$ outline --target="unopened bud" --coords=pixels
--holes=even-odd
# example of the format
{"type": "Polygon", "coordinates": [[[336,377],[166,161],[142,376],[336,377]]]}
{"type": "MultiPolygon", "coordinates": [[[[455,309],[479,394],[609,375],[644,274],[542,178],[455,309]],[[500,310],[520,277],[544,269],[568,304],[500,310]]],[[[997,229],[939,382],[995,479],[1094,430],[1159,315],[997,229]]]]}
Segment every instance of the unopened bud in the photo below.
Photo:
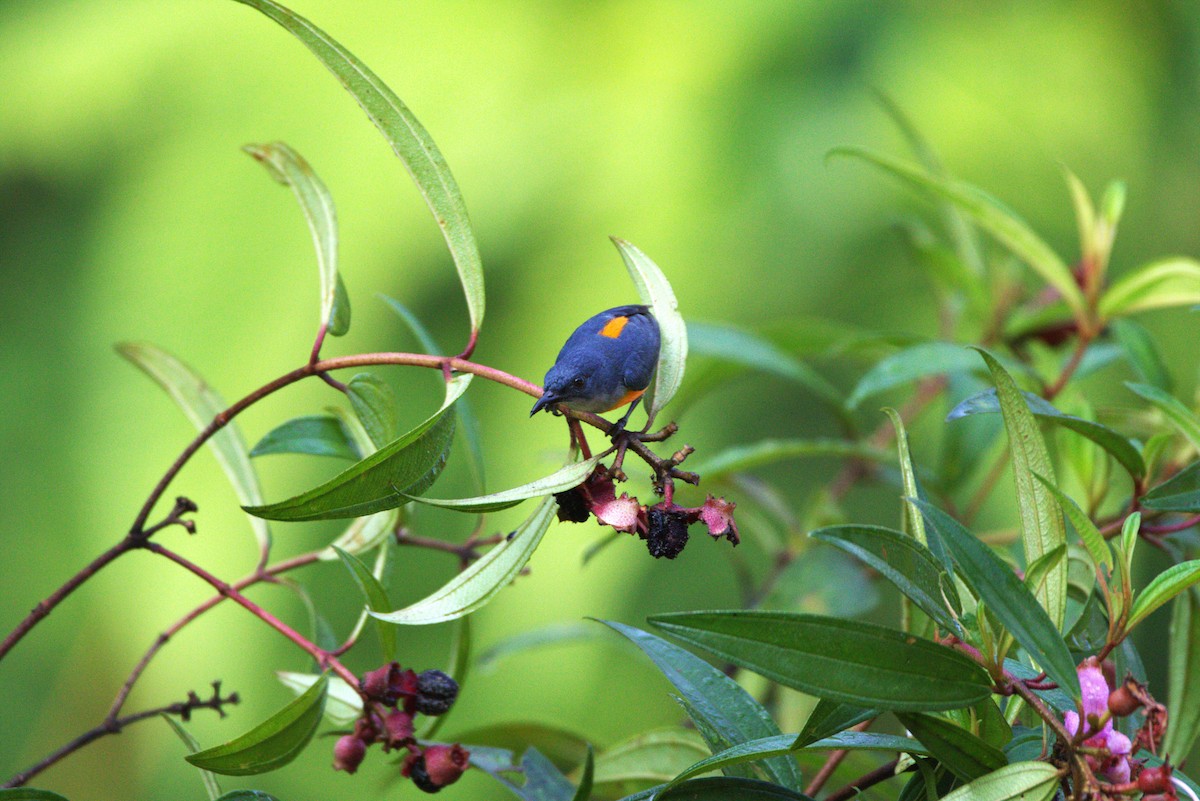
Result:
{"type": "Polygon", "coordinates": [[[1172,790],[1171,774],[1173,769],[1168,763],[1155,767],[1146,767],[1139,774],[1137,779],[1138,789],[1145,794],[1167,793],[1172,790]]]}
{"type": "Polygon", "coordinates": [[[434,745],[426,748],[423,754],[425,770],[431,782],[439,787],[445,787],[457,781],[469,765],[469,752],[460,745],[456,744],[452,746],[444,745],[434,745]]]}
{"type": "Polygon", "coordinates": [[[353,735],[345,735],[338,740],[334,748],[334,769],[344,771],[351,774],[355,773],[357,769],[364,759],[367,747],[364,741],[353,735]]]}
{"type": "Polygon", "coordinates": [[[1142,702],[1131,692],[1127,686],[1122,685],[1111,692],[1108,698],[1108,708],[1115,717],[1125,717],[1132,714],[1142,706],[1142,702]]]}

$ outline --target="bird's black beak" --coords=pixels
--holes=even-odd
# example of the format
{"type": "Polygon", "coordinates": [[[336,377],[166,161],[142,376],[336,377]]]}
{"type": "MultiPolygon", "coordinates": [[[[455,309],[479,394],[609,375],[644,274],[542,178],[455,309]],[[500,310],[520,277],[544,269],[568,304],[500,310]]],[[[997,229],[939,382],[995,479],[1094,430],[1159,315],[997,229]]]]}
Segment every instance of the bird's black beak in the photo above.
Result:
{"type": "Polygon", "coordinates": [[[552,390],[546,390],[542,396],[537,400],[532,409],[530,415],[531,417],[539,411],[548,407],[559,400],[557,396],[552,390]]]}

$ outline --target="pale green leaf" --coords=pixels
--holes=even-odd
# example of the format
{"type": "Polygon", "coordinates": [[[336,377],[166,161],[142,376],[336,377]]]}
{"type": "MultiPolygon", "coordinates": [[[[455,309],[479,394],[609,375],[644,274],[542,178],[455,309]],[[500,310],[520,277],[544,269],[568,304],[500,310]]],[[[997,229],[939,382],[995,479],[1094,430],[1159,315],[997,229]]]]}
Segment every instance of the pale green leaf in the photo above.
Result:
{"type": "Polygon", "coordinates": [[[1147,616],[1188,588],[1200,582],[1200,560],[1193,560],[1171,566],[1155,577],[1135,599],[1131,608],[1126,629],[1131,630],[1147,616]]]}
{"type": "Polygon", "coordinates": [[[562,492],[577,486],[585,480],[594,470],[599,461],[599,456],[584,461],[568,465],[547,476],[517,487],[483,496],[460,499],[438,499],[421,496],[415,496],[408,499],[424,504],[458,511],[478,513],[502,510],[516,505],[527,499],[562,492]]]}
{"type": "Polygon", "coordinates": [[[1106,319],[1152,309],[1188,305],[1200,303],[1200,262],[1190,258],[1173,257],[1145,265],[1114,283],[1100,298],[1098,307],[1101,317],[1106,319]]]}
{"type": "MultiPolygon", "coordinates": [[[[362,699],[357,690],[340,677],[334,676],[328,678],[328,684],[324,716],[333,725],[345,728],[351,726],[362,713],[362,699]]],[[[323,678],[320,674],[314,674],[283,671],[277,671],[276,676],[285,687],[300,696],[323,678]]]]}

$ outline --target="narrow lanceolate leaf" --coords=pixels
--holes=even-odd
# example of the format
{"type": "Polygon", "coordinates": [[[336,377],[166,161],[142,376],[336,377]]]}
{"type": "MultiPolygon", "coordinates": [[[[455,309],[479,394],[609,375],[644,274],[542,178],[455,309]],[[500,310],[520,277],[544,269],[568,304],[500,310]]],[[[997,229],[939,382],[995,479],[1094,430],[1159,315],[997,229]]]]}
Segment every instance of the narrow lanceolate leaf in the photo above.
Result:
{"type": "Polygon", "coordinates": [[[921,742],[911,738],[892,735],[861,732],[845,732],[799,748],[795,747],[795,735],[785,734],[742,742],[690,766],[668,783],[663,792],[693,777],[716,770],[724,770],[734,765],[781,756],[791,759],[790,754],[796,751],[847,750],[860,750],[923,754],[930,753],[921,742]]]}
{"type": "Polygon", "coordinates": [[[1200,582],[1200,560],[1193,560],[1174,565],[1156,576],[1136,598],[1132,605],[1126,630],[1131,629],[1147,616],[1188,588],[1200,582]]]}
{"type": "Polygon", "coordinates": [[[1189,465],[1167,481],[1155,487],[1143,497],[1142,506],[1147,509],[1159,511],[1200,512],[1200,460],[1189,465]]]}
{"type": "Polygon", "coordinates": [[[880,360],[859,381],[846,402],[847,408],[855,408],[867,397],[918,379],[939,375],[978,371],[980,363],[973,352],[959,344],[946,342],[924,342],[904,349],[880,360]]]}
{"type": "MultiPolygon", "coordinates": [[[[163,388],[181,408],[197,429],[204,431],[226,406],[218,394],[197,373],[168,353],[150,344],[122,343],[116,347],[119,353],[142,370],[163,388]]],[[[247,448],[236,423],[230,422],[210,437],[208,443],[234,489],[240,504],[247,505],[261,504],[263,499],[256,472],[251,464],[247,448]]],[[[267,552],[271,542],[271,533],[268,524],[263,520],[252,517],[250,522],[262,552],[267,552]]]]}
{"type": "Polygon", "coordinates": [[[1008,761],[1003,751],[989,744],[970,732],[943,718],[919,713],[900,713],[898,717],[903,726],[936,758],[957,776],[966,781],[972,780],[1006,765],[1008,761]]]}
{"type": "Polygon", "coordinates": [[[362,455],[340,421],[332,415],[313,415],[294,418],[279,425],[262,438],[250,451],[250,457],[287,453],[337,457],[350,460],[362,459],[362,455]]]}
{"type": "Polygon", "coordinates": [[[1167,705],[1169,725],[1161,750],[1166,754],[1186,754],[1190,752],[1200,730],[1200,684],[1195,678],[1200,672],[1200,595],[1195,591],[1189,591],[1178,596],[1174,603],[1170,630],[1168,660],[1169,678],[1167,705]]]}
{"type": "Polygon", "coordinates": [[[826,699],[819,699],[793,744],[793,749],[798,749],[817,741],[842,732],[859,723],[879,715],[879,710],[867,709],[854,705],[826,699]]]}
{"type": "MultiPolygon", "coordinates": [[[[885,407],[884,412],[889,418],[895,431],[898,461],[900,468],[904,497],[923,497],[919,485],[909,449],[907,433],[901,415],[894,409],[885,407]]],[[[922,546],[928,545],[923,517],[907,503],[902,503],[902,514],[905,524],[902,528],[922,546]]]]}
{"type": "Polygon", "coordinates": [[[1195,413],[1170,394],[1156,387],[1150,385],[1127,382],[1126,386],[1136,394],[1148,401],[1162,412],[1167,418],[1196,448],[1200,450],[1200,422],[1195,413]]]}
{"type": "MultiPolygon", "coordinates": [[[[1039,396],[1026,392],[1021,392],[1029,411],[1038,419],[1066,428],[1090,440],[1102,448],[1127,470],[1135,480],[1145,475],[1146,467],[1141,453],[1128,439],[1100,423],[1064,413],[1039,396]]],[[[996,390],[990,389],[961,401],[947,416],[947,422],[975,414],[999,413],[1001,409],[996,390]]]]}
{"type": "Polygon", "coordinates": [[[552,497],[544,500],[534,512],[511,536],[426,598],[408,607],[385,614],[372,612],[373,616],[388,622],[403,625],[425,625],[457,619],[485,605],[516,577],[532,555],[555,516],[557,505],[552,497]]]}
{"type": "Polygon", "coordinates": [[[568,465],[549,475],[521,486],[483,496],[460,499],[439,499],[424,497],[413,497],[409,499],[424,504],[465,512],[478,513],[496,511],[512,507],[527,499],[561,492],[579,485],[592,473],[599,461],[599,456],[584,461],[568,465]]]}
{"type": "MultiPolygon", "coordinates": [[[[333,725],[344,728],[351,726],[362,713],[362,699],[357,690],[353,688],[342,678],[335,676],[328,678],[326,701],[324,711],[325,718],[333,725]]],[[[323,675],[283,671],[277,671],[276,676],[285,687],[300,695],[322,680],[323,675]]]]}
{"type": "Polygon", "coordinates": [[[223,775],[249,775],[267,772],[286,765],[298,756],[311,739],[321,721],[326,694],[327,678],[323,677],[305,692],[267,720],[240,736],[224,744],[187,756],[187,761],[196,766],[223,775]]]}
{"type": "Polygon", "coordinates": [[[357,417],[376,448],[380,448],[395,439],[400,433],[397,415],[398,398],[394,389],[385,381],[369,373],[361,373],[352,377],[346,386],[346,394],[357,417]]]}
{"type": "Polygon", "coordinates": [[[651,419],[670,401],[682,382],[688,350],[687,329],[678,309],[678,302],[669,282],[658,266],[635,246],[621,238],[611,237],[620,253],[644,303],[650,306],[660,329],[661,350],[652,391],[648,391],[648,413],[651,419]]]}
{"type": "Polygon", "coordinates": [[[466,296],[472,331],[478,331],[484,315],[484,282],[480,256],[462,195],[442,155],[428,133],[407,107],[384,82],[356,57],[326,33],[301,16],[270,0],[237,0],[260,11],[298,38],[338,79],[384,136],[415,182],[441,230],[457,268],[466,296]]]}
{"type": "Polygon", "coordinates": [[[903,533],[876,526],[833,526],[813,531],[809,536],[829,543],[857,557],[897,586],[900,591],[947,631],[958,632],[960,628],[955,617],[961,614],[961,605],[953,581],[942,568],[941,563],[919,542],[903,533]]]}
{"type": "Polygon", "coordinates": [[[594,772],[594,754],[592,748],[589,743],[587,754],[579,784],[573,797],[573,801],[589,801],[592,793],[594,772]]]}
{"type": "MultiPolygon", "coordinates": [[[[193,735],[184,728],[181,722],[171,716],[164,713],[162,717],[184,744],[189,753],[195,753],[201,750],[199,744],[193,735]]],[[[221,788],[215,775],[210,771],[199,769],[198,771],[210,801],[217,799],[221,794],[221,788]]]]}
{"type": "MultiPolygon", "coordinates": [[[[705,738],[711,750],[720,751],[742,742],[778,736],[780,732],[770,715],[747,691],[715,667],[681,648],[634,627],[611,621],[601,621],[636,644],[655,664],[686,700],[689,715],[698,719],[697,728],[705,738]]],[[[766,777],[779,784],[798,790],[801,785],[801,776],[793,758],[762,758],[766,777]]]]}
{"type": "Polygon", "coordinates": [[[893,453],[856,442],[832,439],[769,439],[746,445],[735,446],[719,452],[702,464],[694,466],[689,462],[689,469],[693,468],[706,479],[713,480],[731,474],[789,459],[827,457],[862,458],[884,463],[892,462],[896,458],[893,453]]]}
{"type": "Polygon", "coordinates": [[[355,517],[394,508],[406,502],[406,495],[419,494],[429,487],[441,472],[453,436],[455,424],[452,406],[469,384],[471,375],[456,376],[448,385],[446,399],[441,409],[415,428],[323,484],[295,497],[271,505],[246,507],[247,512],[263,518],[293,521],[355,517]]]}
{"type": "Polygon", "coordinates": [[[860,148],[837,148],[830,155],[845,155],[861,159],[880,168],[920,191],[952,203],[970,219],[1028,265],[1061,294],[1078,320],[1085,316],[1084,298],[1068,266],[1027,224],[995,199],[973,186],[950,178],[933,175],[913,164],[860,148]]]}
{"type": "Polygon", "coordinates": [[[1009,566],[987,546],[943,511],[923,502],[912,500],[921,510],[930,526],[942,540],[961,569],[957,574],[987,606],[989,611],[1052,679],[1076,698],[1080,692],[1074,661],[1057,627],[1030,591],[1009,566]]]}
{"type": "MultiPolygon", "coordinates": [[[[376,612],[390,611],[392,607],[386,590],[375,575],[356,557],[339,548],[334,548],[351,575],[363,596],[369,609],[376,612]]],[[[396,646],[395,629],[377,620],[376,627],[385,661],[390,661],[395,658],[396,646]]]]}
{"type": "Polygon", "coordinates": [[[338,267],[337,263],[338,233],[336,214],[331,194],[307,162],[289,146],[281,142],[246,146],[242,149],[265,166],[272,178],[291,189],[302,210],[311,233],[317,258],[321,293],[320,324],[327,326],[328,333],[337,336],[345,334],[349,326],[348,308],[335,322],[333,313],[338,286],[338,267]]]}
{"type": "MultiPolygon", "coordinates": [[[[1038,473],[1054,483],[1053,466],[1039,428],[1023,396],[1010,376],[993,356],[980,349],[981,355],[991,371],[1008,439],[1021,523],[1022,540],[1027,564],[1067,542],[1062,513],[1054,497],[1033,475],[1038,473]]],[[[1056,629],[1062,625],[1065,613],[1067,583],[1066,578],[1066,563],[1062,563],[1047,574],[1046,579],[1034,595],[1047,612],[1056,629]]]]}
{"type": "Polygon", "coordinates": [[[942,801],[1049,801],[1057,791],[1060,778],[1058,769],[1046,762],[1018,762],[1004,767],[976,779],[944,796],[942,801]]]}
{"type": "Polygon", "coordinates": [[[1113,569],[1112,553],[1103,535],[1095,524],[1075,501],[1042,476],[1035,473],[1035,478],[1046,487],[1057,500],[1064,513],[1080,537],[1082,543],[1092,560],[1095,568],[1102,568],[1107,573],[1111,573],[1113,569]]]}
{"type": "Polygon", "coordinates": [[[1145,265],[1114,283],[1099,300],[1099,312],[1104,319],[1151,309],[1188,305],[1200,303],[1200,262],[1190,258],[1173,257],[1145,265]]]}
{"type": "Polygon", "coordinates": [[[749,611],[672,613],[649,618],[651,623],[672,636],[782,684],[816,696],[863,706],[891,710],[941,710],[962,707],[989,695],[990,681],[982,668],[966,656],[941,645],[888,628],[862,622],[811,615],[749,611]]]}

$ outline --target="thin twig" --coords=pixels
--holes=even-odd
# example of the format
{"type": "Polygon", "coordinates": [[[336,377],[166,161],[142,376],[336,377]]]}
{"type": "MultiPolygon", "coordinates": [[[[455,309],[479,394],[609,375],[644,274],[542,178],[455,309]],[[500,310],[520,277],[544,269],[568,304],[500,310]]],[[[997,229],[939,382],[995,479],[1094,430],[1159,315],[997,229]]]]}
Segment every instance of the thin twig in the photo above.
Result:
{"type": "Polygon", "coordinates": [[[895,776],[895,771],[898,764],[898,759],[894,759],[875,769],[827,796],[823,801],[846,801],[856,795],[863,790],[880,783],[895,776]]]}

